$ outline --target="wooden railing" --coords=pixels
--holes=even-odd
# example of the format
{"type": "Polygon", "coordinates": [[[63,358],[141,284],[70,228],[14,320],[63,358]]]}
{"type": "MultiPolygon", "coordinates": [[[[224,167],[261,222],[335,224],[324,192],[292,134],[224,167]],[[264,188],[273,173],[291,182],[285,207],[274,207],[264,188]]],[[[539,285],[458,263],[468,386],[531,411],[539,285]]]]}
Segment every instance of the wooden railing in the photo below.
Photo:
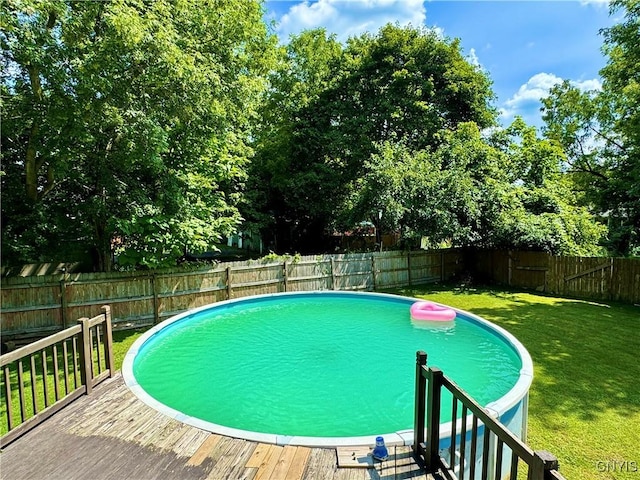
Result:
{"type": "Polygon", "coordinates": [[[558,470],[558,460],[547,451],[534,451],[508,429],[437,368],[427,366],[427,354],[418,350],[416,357],[416,383],[414,441],[413,449],[416,455],[424,461],[427,471],[431,473],[439,472],[442,476],[450,480],[503,479],[517,480],[519,474],[526,475],[527,480],[565,480],[558,470]],[[441,457],[440,442],[440,430],[443,388],[452,395],[450,447],[444,451],[447,458],[441,457]],[[503,471],[505,463],[509,467],[503,471]]]}
{"type": "Polygon", "coordinates": [[[114,374],[113,348],[110,306],[103,306],[101,314],[93,318],[78,319],[77,324],[62,331],[6,354],[0,357],[0,368],[2,368],[0,413],[4,418],[4,423],[0,428],[0,446],[6,445],[37,425],[83,394],[90,394],[94,386],[114,374]]]}

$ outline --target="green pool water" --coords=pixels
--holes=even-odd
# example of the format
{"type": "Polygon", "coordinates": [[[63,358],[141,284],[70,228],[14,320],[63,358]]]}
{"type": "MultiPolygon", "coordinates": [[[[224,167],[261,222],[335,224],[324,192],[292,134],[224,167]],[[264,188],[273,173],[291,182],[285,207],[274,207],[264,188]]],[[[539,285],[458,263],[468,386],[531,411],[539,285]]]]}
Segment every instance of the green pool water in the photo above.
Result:
{"type": "Polygon", "coordinates": [[[518,379],[521,361],[514,349],[492,330],[460,313],[452,326],[431,328],[422,323],[417,326],[410,320],[409,309],[412,301],[401,297],[358,295],[311,294],[267,297],[213,307],[182,318],[155,333],[142,344],[133,361],[133,372],[138,383],[152,398],[189,416],[224,426],[250,431],[292,436],[335,437],[373,435],[413,428],[415,357],[416,350],[427,351],[429,365],[437,366],[483,405],[498,399],[509,391],[518,379]]]}

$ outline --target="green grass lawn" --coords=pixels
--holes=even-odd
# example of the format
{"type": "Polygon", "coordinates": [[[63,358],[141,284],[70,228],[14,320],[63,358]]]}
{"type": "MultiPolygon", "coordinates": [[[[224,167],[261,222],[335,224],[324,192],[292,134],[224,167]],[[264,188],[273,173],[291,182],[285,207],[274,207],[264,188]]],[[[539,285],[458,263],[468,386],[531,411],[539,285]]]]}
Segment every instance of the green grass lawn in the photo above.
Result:
{"type": "Polygon", "coordinates": [[[530,393],[528,442],[533,449],[550,451],[560,459],[560,472],[569,479],[640,479],[640,363],[637,356],[640,351],[640,306],[583,301],[537,294],[484,289],[461,289],[426,286],[412,289],[398,289],[391,292],[441,302],[476,314],[506,329],[521,341],[531,354],[534,365],[534,378],[530,393]]]}
{"type": "MultiPolygon", "coordinates": [[[[508,330],[524,344],[533,358],[535,376],[530,392],[528,442],[533,449],[550,451],[559,458],[562,474],[569,479],[589,480],[593,479],[640,480],[640,390],[638,353],[640,349],[640,307],[615,303],[593,302],[496,289],[465,289],[430,285],[418,288],[396,289],[388,292],[437,301],[474,313],[508,330]]],[[[127,350],[144,330],[114,331],[114,355],[116,369],[120,369],[127,350]]]]}

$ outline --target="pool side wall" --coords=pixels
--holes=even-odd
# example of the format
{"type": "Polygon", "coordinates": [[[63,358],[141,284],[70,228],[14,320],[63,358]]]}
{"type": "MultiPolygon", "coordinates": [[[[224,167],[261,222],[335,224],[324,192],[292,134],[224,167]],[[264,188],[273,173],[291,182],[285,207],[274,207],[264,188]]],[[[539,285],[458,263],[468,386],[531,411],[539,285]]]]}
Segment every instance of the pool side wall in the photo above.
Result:
{"type": "MultiPolygon", "coordinates": [[[[261,295],[223,301],[203,306],[172,317],[153,327],[136,340],[125,355],[122,368],[122,372],[125,383],[134,394],[144,403],[170,417],[187,424],[214,433],[257,442],[281,445],[291,445],[315,447],[360,446],[373,446],[377,435],[371,436],[341,437],[316,437],[292,436],[255,432],[228,427],[192,417],[159,402],[148,394],[138,383],[133,372],[133,367],[136,356],[147,342],[167,326],[186,319],[199,312],[241,302],[249,303],[279,296],[319,295],[358,296],[367,295],[410,304],[418,300],[414,298],[381,293],[359,292],[319,291],[315,292],[293,292],[261,295]]],[[[497,417],[505,419],[507,427],[517,436],[524,439],[526,433],[528,392],[533,378],[533,365],[530,355],[521,343],[507,331],[469,312],[455,309],[457,313],[489,330],[508,344],[517,352],[522,364],[519,378],[513,388],[504,396],[486,405],[497,417]]],[[[414,433],[411,429],[394,432],[381,433],[387,445],[413,445],[414,433]]],[[[450,446],[451,422],[441,424],[441,448],[446,449],[450,446]]],[[[470,426],[471,419],[469,416],[466,423],[470,426]]],[[[481,457],[481,451],[477,454],[481,457]]]]}

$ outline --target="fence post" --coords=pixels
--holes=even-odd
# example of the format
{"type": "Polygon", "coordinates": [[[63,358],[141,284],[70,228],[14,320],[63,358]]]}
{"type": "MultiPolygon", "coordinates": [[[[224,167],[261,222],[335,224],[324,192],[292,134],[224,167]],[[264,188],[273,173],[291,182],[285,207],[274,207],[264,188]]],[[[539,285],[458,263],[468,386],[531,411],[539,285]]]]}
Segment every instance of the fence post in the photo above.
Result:
{"type": "Polygon", "coordinates": [[[76,321],[81,325],[82,331],[81,330],[82,337],[79,343],[79,348],[81,383],[85,385],[85,392],[88,396],[92,391],[92,349],[91,336],[88,318],[84,317],[76,321]]]}
{"type": "Polygon", "coordinates": [[[226,270],[226,280],[227,286],[226,284],[227,296],[227,300],[231,299],[232,295],[231,273],[231,267],[227,265],[226,270]]]}
{"type": "Polygon", "coordinates": [[[412,287],[412,272],[411,255],[411,251],[409,248],[407,255],[407,265],[408,281],[409,287],[412,287]]]}
{"type": "Polygon", "coordinates": [[[371,266],[372,276],[373,290],[377,289],[376,288],[377,283],[376,278],[376,271],[375,258],[374,254],[372,254],[371,259],[371,266]]]}
{"type": "Polygon", "coordinates": [[[61,308],[61,312],[62,328],[63,330],[67,328],[67,306],[68,302],[66,292],[67,283],[66,282],[67,274],[63,272],[63,277],[60,281],[60,288],[61,308]]]}
{"type": "Polygon", "coordinates": [[[287,266],[287,262],[288,261],[284,260],[283,265],[283,281],[284,291],[287,292],[288,290],[288,281],[287,266]]]}
{"type": "Polygon", "coordinates": [[[508,257],[508,278],[507,285],[510,286],[512,285],[512,278],[513,264],[512,251],[508,249],[507,253],[508,257]]]}
{"type": "Polygon", "coordinates": [[[115,367],[113,353],[113,345],[112,324],[111,311],[110,306],[106,305],[101,307],[104,317],[105,315],[104,329],[105,327],[105,350],[107,366],[109,370],[109,377],[113,378],[115,367]]]}
{"type": "Polygon", "coordinates": [[[439,449],[441,397],[441,389],[443,376],[443,372],[439,369],[434,367],[429,367],[429,374],[427,392],[427,449],[425,457],[427,471],[432,472],[436,470],[439,464],[439,449]]]}
{"type": "Polygon", "coordinates": [[[154,325],[160,322],[159,305],[159,298],[157,288],[157,277],[155,271],[151,277],[151,284],[153,299],[153,315],[154,325]]]}
{"type": "Polygon", "coordinates": [[[332,289],[332,290],[336,290],[336,285],[335,266],[335,261],[333,255],[330,260],[331,269],[332,289]]]}
{"type": "Polygon", "coordinates": [[[614,258],[610,258],[610,264],[608,282],[608,288],[607,297],[605,297],[609,300],[615,300],[614,287],[614,274],[615,262],[614,258]]]}
{"type": "Polygon", "coordinates": [[[414,432],[414,442],[413,449],[415,455],[423,456],[422,445],[425,440],[425,429],[426,379],[423,374],[423,368],[427,362],[427,354],[423,351],[416,351],[416,366],[415,393],[414,432]]]}

